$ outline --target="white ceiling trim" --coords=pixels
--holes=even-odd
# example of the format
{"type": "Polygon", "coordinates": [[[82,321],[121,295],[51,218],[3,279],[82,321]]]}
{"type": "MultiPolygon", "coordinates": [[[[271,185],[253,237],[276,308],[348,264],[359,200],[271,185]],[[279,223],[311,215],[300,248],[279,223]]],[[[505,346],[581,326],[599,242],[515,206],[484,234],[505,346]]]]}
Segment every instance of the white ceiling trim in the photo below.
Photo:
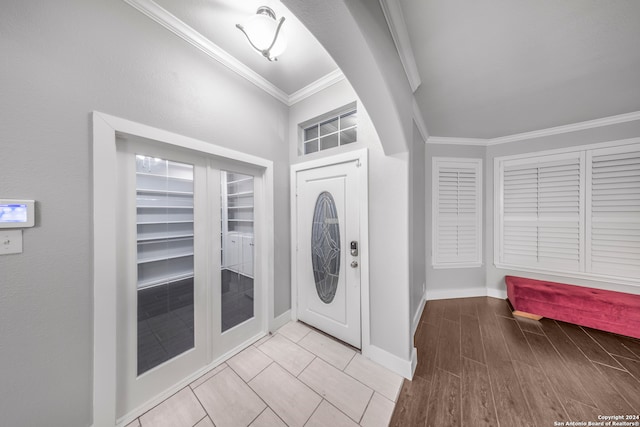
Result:
{"type": "Polygon", "coordinates": [[[414,96],[412,99],[412,110],[413,120],[417,127],[424,142],[426,142],[429,138],[428,130],[421,111],[414,96]]]}
{"type": "Polygon", "coordinates": [[[421,85],[421,80],[411,44],[409,35],[404,17],[399,0],[380,0],[380,3],[402,64],[413,92],[421,85]]]}
{"type": "Polygon", "coordinates": [[[490,146],[555,135],[617,124],[640,120],[640,111],[611,116],[572,124],[565,125],[534,131],[489,139],[445,137],[430,136],[425,143],[430,144],[472,145],[490,146]]]}
{"type": "Polygon", "coordinates": [[[559,126],[536,131],[527,132],[513,135],[490,139],[487,145],[495,145],[524,140],[572,132],[622,123],[633,121],[640,120],[640,111],[611,116],[572,124],[559,126]]]}
{"type": "Polygon", "coordinates": [[[425,143],[430,144],[438,144],[461,145],[487,146],[489,140],[485,139],[475,138],[467,138],[449,137],[445,137],[429,136],[425,143]]]}
{"type": "Polygon", "coordinates": [[[340,69],[337,69],[331,72],[301,89],[291,94],[288,98],[287,104],[290,106],[307,98],[345,79],[344,75],[340,69]]]}
{"type": "Polygon", "coordinates": [[[232,56],[198,32],[153,1],[151,0],[123,0],[127,3],[197,48],[212,58],[218,61],[233,71],[282,102],[288,104],[288,95],[284,92],[232,56]]]}

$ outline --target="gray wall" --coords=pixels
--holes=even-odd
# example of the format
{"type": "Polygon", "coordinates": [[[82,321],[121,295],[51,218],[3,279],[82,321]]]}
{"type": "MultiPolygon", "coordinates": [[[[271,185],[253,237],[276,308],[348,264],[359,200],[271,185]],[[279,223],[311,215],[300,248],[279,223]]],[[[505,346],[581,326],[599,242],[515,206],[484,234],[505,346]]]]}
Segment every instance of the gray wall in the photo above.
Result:
{"type": "Polygon", "coordinates": [[[505,291],[504,275],[513,275],[573,284],[639,294],[638,286],[628,286],[599,281],[594,281],[533,273],[501,269],[496,268],[494,264],[494,243],[493,236],[494,226],[493,217],[494,207],[493,203],[494,191],[494,161],[495,157],[570,147],[582,145],[612,141],[640,136],[640,121],[635,121],[580,131],[487,147],[485,167],[486,214],[485,219],[485,256],[487,268],[486,275],[486,285],[489,290],[495,289],[505,291]]]}
{"type": "Polygon", "coordinates": [[[409,253],[410,271],[410,321],[415,329],[420,314],[418,310],[425,292],[427,255],[426,248],[426,202],[425,179],[426,170],[425,165],[426,153],[424,141],[417,127],[413,125],[413,138],[409,163],[410,167],[409,213],[410,233],[409,231],[410,249],[409,253]]]}
{"type": "Polygon", "coordinates": [[[0,16],[0,50],[3,62],[0,72],[0,197],[37,199],[37,226],[24,232],[24,254],[0,256],[0,424],[8,426],[86,426],[92,423],[92,309],[91,138],[90,111],[95,110],[151,125],[273,160],[275,164],[275,258],[276,316],[289,308],[289,200],[287,136],[288,108],[175,36],[121,1],[105,0],[28,1],[3,0],[0,16]]]}
{"type": "MultiPolygon", "coordinates": [[[[485,146],[470,146],[435,144],[427,144],[426,149],[426,163],[425,167],[426,173],[425,181],[426,201],[426,210],[425,215],[426,219],[427,265],[427,299],[436,299],[444,297],[454,297],[470,290],[483,290],[485,286],[485,277],[487,252],[483,250],[483,266],[474,268],[456,268],[434,269],[432,263],[432,161],[433,157],[485,158],[485,146]]],[[[483,161],[482,169],[486,171],[486,162],[483,161]]],[[[487,198],[485,192],[483,198],[485,205],[487,198]]],[[[483,229],[483,239],[487,238],[483,229]]],[[[483,181],[483,187],[487,184],[483,181]]]]}

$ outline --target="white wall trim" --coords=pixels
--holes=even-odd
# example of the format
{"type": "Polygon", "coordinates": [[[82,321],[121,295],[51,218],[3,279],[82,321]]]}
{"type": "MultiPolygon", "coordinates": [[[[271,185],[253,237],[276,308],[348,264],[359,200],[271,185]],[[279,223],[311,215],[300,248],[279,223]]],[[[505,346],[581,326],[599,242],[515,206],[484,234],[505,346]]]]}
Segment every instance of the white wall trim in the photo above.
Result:
{"type": "Polygon", "coordinates": [[[292,313],[290,309],[280,315],[274,318],[273,321],[270,326],[269,331],[269,332],[273,333],[286,324],[292,320],[292,313]]]}
{"type": "Polygon", "coordinates": [[[228,53],[210,40],[152,0],[122,0],[131,6],[203,52],[207,55],[225,66],[286,105],[290,106],[346,78],[340,69],[335,70],[290,95],[289,95],[228,53]]]}
{"type": "Polygon", "coordinates": [[[487,295],[485,296],[501,299],[506,299],[507,297],[507,293],[506,289],[502,290],[503,289],[487,288],[486,287],[487,295]]]}
{"type": "Polygon", "coordinates": [[[413,93],[421,84],[421,80],[418,68],[416,62],[405,20],[399,0],[379,0],[397,51],[413,93]]]}
{"type": "Polygon", "coordinates": [[[188,25],[152,0],[123,0],[128,4],[203,52],[213,59],[219,62],[255,85],[283,103],[288,104],[289,98],[287,94],[268,81],[188,25]]]}
{"type": "Polygon", "coordinates": [[[474,288],[450,289],[441,289],[431,290],[427,289],[426,296],[427,301],[431,300],[450,299],[458,298],[477,297],[487,296],[487,287],[472,287],[474,288]]]}
{"type": "MultiPolygon", "coordinates": [[[[265,222],[273,223],[273,162],[268,160],[156,128],[98,112],[93,112],[93,287],[94,296],[93,307],[94,336],[93,351],[93,425],[97,427],[116,425],[117,327],[116,274],[117,268],[116,255],[117,181],[116,134],[120,132],[173,145],[208,154],[258,166],[264,169],[265,222]]],[[[274,244],[273,227],[264,227],[261,233],[264,243],[261,256],[268,260],[262,270],[266,287],[267,300],[271,306],[265,311],[268,317],[264,323],[264,330],[273,323],[274,266],[273,262],[274,244]]]]}
{"type": "Polygon", "coordinates": [[[345,79],[347,79],[339,68],[333,71],[288,96],[287,105],[291,106],[345,79]]]}
{"type": "Polygon", "coordinates": [[[454,289],[450,290],[446,289],[440,289],[431,291],[427,290],[427,301],[433,300],[450,299],[462,298],[479,297],[485,296],[502,299],[506,299],[507,295],[506,290],[502,290],[485,287],[472,287],[474,288],[454,289]]]}
{"type": "Polygon", "coordinates": [[[428,130],[425,122],[420,108],[414,96],[412,99],[412,109],[413,119],[415,124],[419,131],[422,138],[425,143],[428,141],[429,137],[428,130]]]}
{"type": "Polygon", "coordinates": [[[488,146],[488,139],[472,138],[444,137],[429,136],[426,142],[428,144],[436,144],[459,145],[488,146]]]}
{"type": "Polygon", "coordinates": [[[419,306],[415,314],[414,315],[412,323],[411,335],[412,343],[413,345],[413,340],[417,329],[419,325],[420,320],[426,305],[427,297],[426,288],[425,291],[421,297],[421,301],[419,306]]]}
{"type": "Polygon", "coordinates": [[[291,320],[297,320],[297,270],[296,253],[297,239],[296,204],[297,172],[342,163],[359,160],[361,165],[359,169],[360,191],[359,207],[360,217],[360,256],[361,288],[361,346],[362,354],[367,356],[370,346],[370,293],[369,288],[370,284],[369,271],[369,207],[368,194],[369,190],[368,177],[368,150],[365,148],[292,165],[290,169],[290,176],[291,200],[290,204],[291,222],[291,320]]]}
{"type": "Polygon", "coordinates": [[[412,353],[412,360],[405,360],[373,344],[368,346],[367,351],[362,352],[363,356],[396,373],[408,379],[412,378],[414,368],[413,367],[414,361],[413,363],[414,354],[417,364],[417,355],[415,355],[415,347],[412,353]]]}
{"type": "Polygon", "coordinates": [[[481,146],[490,146],[520,141],[572,132],[640,120],[640,111],[628,113],[597,119],[566,125],[559,126],[540,130],[522,133],[489,139],[473,138],[442,137],[430,136],[426,142],[428,144],[472,145],[481,146]]]}
{"type": "Polygon", "coordinates": [[[635,112],[606,117],[577,123],[528,132],[491,139],[487,145],[496,145],[542,137],[555,135],[606,126],[633,121],[640,120],[640,111],[635,112]]]}

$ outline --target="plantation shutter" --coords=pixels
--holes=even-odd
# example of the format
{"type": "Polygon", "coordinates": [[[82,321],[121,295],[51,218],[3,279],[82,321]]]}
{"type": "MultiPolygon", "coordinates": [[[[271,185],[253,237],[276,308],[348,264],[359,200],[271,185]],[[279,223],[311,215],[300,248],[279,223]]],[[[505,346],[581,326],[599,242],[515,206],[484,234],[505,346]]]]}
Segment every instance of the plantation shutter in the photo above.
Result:
{"type": "Polygon", "coordinates": [[[567,154],[535,157],[504,162],[501,180],[503,197],[502,202],[501,231],[502,235],[500,253],[501,263],[517,266],[552,269],[577,272],[582,270],[581,266],[582,262],[581,237],[583,210],[581,187],[582,154],[578,152],[567,154]]]}
{"type": "Polygon", "coordinates": [[[592,273],[635,278],[640,277],[640,143],[629,146],[592,150],[587,160],[591,168],[590,193],[587,201],[588,230],[587,248],[588,254],[588,267],[592,273]]]}
{"type": "Polygon", "coordinates": [[[433,158],[433,193],[434,198],[433,215],[433,267],[453,267],[478,266],[482,264],[481,255],[481,159],[465,159],[433,158]]]}

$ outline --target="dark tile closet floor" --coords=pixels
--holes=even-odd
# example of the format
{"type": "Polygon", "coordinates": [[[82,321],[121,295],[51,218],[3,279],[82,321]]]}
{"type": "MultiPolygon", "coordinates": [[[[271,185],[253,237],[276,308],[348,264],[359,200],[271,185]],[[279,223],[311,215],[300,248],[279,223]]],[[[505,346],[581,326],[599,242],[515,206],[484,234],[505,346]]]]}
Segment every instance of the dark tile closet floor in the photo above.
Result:
{"type": "Polygon", "coordinates": [[[546,319],[539,322],[514,318],[506,300],[483,297],[450,300],[428,301],[415,337],[418,354],[418,364],[413,381],[405,380],[390,424],[394,426],[554,426],[554,422],[563,423],[570,421],[597,422],[599,415],[624,415],[637,416],[640,412],[640,340],[546,319]]]}
{"type": "MultiPolygon", "coordinates": [[[[152,368],[192,348],[194,344],[194,309],[193,278],[140,290],[138,294],[138,374],[142,374],[152,368]]],[[[221,323],[223,332],[253,317],[254,313],[253,294],[253,279],[249,277],[227,270],[222,270],[221,323]]]]}

